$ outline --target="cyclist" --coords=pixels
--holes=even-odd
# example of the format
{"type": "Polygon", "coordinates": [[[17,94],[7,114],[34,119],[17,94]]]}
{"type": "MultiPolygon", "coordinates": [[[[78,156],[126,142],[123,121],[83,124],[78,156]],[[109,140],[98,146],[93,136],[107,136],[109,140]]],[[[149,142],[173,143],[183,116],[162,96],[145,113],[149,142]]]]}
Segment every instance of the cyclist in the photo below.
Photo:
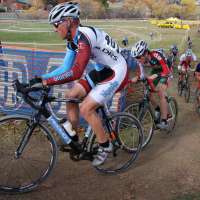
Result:
{"type": "Polygon", "coordinates": [[[168,61],[170,66],[173,66],[175,62],[178,55],[178,49],[176,45],[171,45],[170,49],[169,50],[168,61]]]}
{"type": "Polygon", "coordinates": [[[166,95],[166,91],[168,87],[168,82],[170,74],[170,70],[167,64],[166,58],[165,57],[160,51],[154,50],[150,50],[146,42],[142,40],[140,40],[133,46],[131,52],[133,57],[134,57],[140,62],[152,68],[151,72],[151,76],[147,77],[152,80],[151,86],[154,91],[158,91],[158,94],[160,98],[160,106],[158,106],[154,99],[152,95],[151,96],[151,101],[152,103],[155,107],[155,111],[160,111],[161,113],[161,119],[159,123],[158,121],[157,127],[161,129],[167,129],[168,127],[167,119],[168,111],[168,107],[167,102],[165,97],[166,95]]]}
{"type": "Polygon", "coordinates": [[[125,36],[122,41],[122,44],[125,46],[129,45],[128,44],[128,40],[127,36],[125,36]]]}
{"type": "MultiPolygon", "coordinates": [[[[79,18],[80,12],[79,4],[72,2],[57,4],[49,14],[49,22],[54,25],[56,31],[62,39],[66,39],[68,43],[67,46],[69,50],[69,54],[67,53],[64,60],[65,70],[57,71],[46,76],[43,76],[42,81],[43,85],[49,85],[62,84],[76,80],[78,80],[70,91],[66,92],[66,97],[79,98],[84,98],[83,102],[80,105],[80,113],[89,124],[95,132],[99,145],[98,151],[92,163],[95,166],[102,165],[107,158],[108,153],[112,151],[113,147],[111,143],[106,136],[101,120],[97,114],[96,109],[112,98],[115,92],[124,87],[128,79],[128,71],[126,61],[120,53],[120,49],[117,43],[106,33],[96,28],[92,27],[81,26],[79,18]],[[83,77],[82,76],[90,58],[96,63],[95,68],[83,77]]],[[[79,107],[77,104],[67,103],[66,110],[67,108],[68,120],[71,122],[73,129],[77,130],[79,119],[79,107]]],[[[77,140],[78,136],[76,134],[73,139],[77,140]]]]}
{"type": "Polygon", "coordinates": [[[136,59],[137,58],[132,57],[131,52],[132,51],[128,49],[125,49],[121,50],[121,52],[122,55],[125,59],[127,63],[129,70],[136,72],[133,74],[135,74],[133,78],[131,80],[134,82],[138,82],[136,81],[141,80],[145,77],[143,64],[136,59]]]}
{"type": "Polygon", "coordinates": [[[175,57],[177,57],[178,53],[178,47],[174,44],[175,45],[171,45],[170,50],[170,54],[171,54],[175,57]]]}
{"type": "Polygon", "coordinates": [[[170,68],[171,72],[173,72],[173,70],[178,54],[178,49],[176,45],[171,45],[170,50],[169,48],[169,52],[167,56],[167,63],[170,68]]]}
{"type": "Polygon", "coordinates": [[[191,49],[187,49],[185,53],[180,56],[180,61],[178,67],[179,76],[178,79],[180,81],[184,80],[183,79],[184,74],[191,68],[192,62],[195,62],[197,60],[196,56],[192,51],[191,49]]]}

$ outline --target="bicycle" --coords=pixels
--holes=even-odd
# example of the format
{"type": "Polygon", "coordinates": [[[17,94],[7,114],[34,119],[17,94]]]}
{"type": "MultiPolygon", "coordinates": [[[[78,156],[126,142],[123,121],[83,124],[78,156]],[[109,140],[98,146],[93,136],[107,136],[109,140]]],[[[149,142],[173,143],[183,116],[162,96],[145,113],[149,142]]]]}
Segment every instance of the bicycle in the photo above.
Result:
{"type": "Polygon", "coordinates": [[[183,92],[184,92],[185,103],[186,102],[188,103],[190,99],[190,85],[189,78],[190,76],[187,70],[186,73],[182,73],[181,76],[182,76],[182,80],[180,79],[178,80],[177,89],[178,87],[178,92],[179,96],[182,96],[183,92]]]}
{"type": "MultiPolygon", "coordinates": [[[[142,148],[145,148],[149,143],[150,142],[153,135],[154,131],[160,129],[155,125],[160,121],[160,117],[155,116],[155,113],[150,101],[150,95],[152,90],[148,80],[146,77],[144,80],[140,80],[143,82],[144,88],[144,95],[142,100],[136,103],[133,103],[127,107],[124,111],[132,114],[136,116],[137,116],[143,127],[143,132],[144,138],[142,146],[142,148]]],[[[178,113],[178,106],[176,101],[174,97],[170,96],[166,96],[166,99],[168,103],[168,116],[167,120],[169,125],[169,128],[165,131],[168,135],[173,130],[176,124],[177,117],[178,113]]]]}
{"type": "MultiPolygon", "coordinates": [[[[0,130],[1,134],[0,147],[0,164],[0,192],[15,193],[20,193],[29,192],[37,188],[51,173],[56,163],[58,152],[57,144],[54,136],[45,123],[47,122],[62,140],[66,144],[69,146],[65,151],[69,153],[70,157],[73,161],[87,160],[92,161],[94,156],[97,152],[98,147],[95,141],[96,138],[91,128],[83,137],[82,141],[78,142],[72,141],[70,136],[63,128],[57,119],[53,116],[48,108],[50,103],[60,101],[74,103],[80,103],[82,100],[73,98],[65,99],[61,99],[50,96],[50,88],[46,87],[30,87],[29,84],[23,84],[16,80],[13,85],[15,89],[18,100],[21,99],[33,108],[33,112],[31,116],[21,115],[15,115],[5,116],[0,118],[0,130]]],[[[105,106],[99,107],[97,112],[102,114],[102,121],[110,139],[113,144],[113,151],[109,156],[106,163],[95,168],[97,171],[108,174],[113,174],[124,171],[129,168],[138,156],[141,149],[143,138],[142,128],[140,122],[133,116],[127,113],[122,112],[113,114],[111,115],[105,106]]]]}

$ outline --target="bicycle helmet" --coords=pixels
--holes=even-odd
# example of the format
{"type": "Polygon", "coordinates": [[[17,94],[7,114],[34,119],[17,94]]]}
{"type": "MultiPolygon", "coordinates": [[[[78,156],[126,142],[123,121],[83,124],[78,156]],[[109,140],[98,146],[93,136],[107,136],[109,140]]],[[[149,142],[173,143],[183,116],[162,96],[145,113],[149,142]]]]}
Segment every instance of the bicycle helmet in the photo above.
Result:
{"type": "Polygon", "coordinates": [[[141,40],[139,41],[132,47],[131,52],[132,57],[135,57],[142,56],[147,49],[148,49],[148,45],[147,44],[144,40],[141,40]]]}
{"type": "Polygon", "coordinates": [[[178,49],[176,45],[171,45],[170,49],[173,51],[178,51],[178,49]]]}
{"type": "Polygon", "coordinates": [[[74,2],[64,2],[66,3],[62,3],[57,5],[51,10],[49,14],[49,18],[48,19],[50,24],[55,23],[61,21],[62,18],[64,17],[68,17],[79,18],[80,14],[80,8],[78,3],[74,2]]]}
{"type": "Polygon", "coordinates": [[[186,57],[191,57],[193,54],[191,49],[187,49],[185,53],[186,57]]]}

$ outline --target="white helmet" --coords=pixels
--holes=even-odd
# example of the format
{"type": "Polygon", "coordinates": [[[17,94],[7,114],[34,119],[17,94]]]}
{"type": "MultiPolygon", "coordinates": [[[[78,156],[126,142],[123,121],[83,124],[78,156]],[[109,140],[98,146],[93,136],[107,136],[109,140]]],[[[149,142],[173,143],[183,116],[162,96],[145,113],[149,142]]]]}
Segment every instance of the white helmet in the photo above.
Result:
{"type": "Polygon", "coordinates": [[[148,45],[147,44],[144,40],[141,40],[139,41],[132,47],[131,52],[132,57],[137,57],[143,55],[146,49],[147,50],[148,49],[148,45]]]}
{"type": "Polygon", "coordinates": [[[50,24],[57,22],[61,20],[61,18],[66,17],[70,17],[79,18],[80,14],[80,8],[78,3],[74,2],[64,2],[66,3],[62,3],[57,5],[50,11],[48,21],[49,19],[49,23],[52,23],[50,24]]]}
{"type": "Polygon", "coordinates": [[[189,57],[193,55],[193,53],[191,49],[187,49],[185,53],[186,56],[189,57]]]}

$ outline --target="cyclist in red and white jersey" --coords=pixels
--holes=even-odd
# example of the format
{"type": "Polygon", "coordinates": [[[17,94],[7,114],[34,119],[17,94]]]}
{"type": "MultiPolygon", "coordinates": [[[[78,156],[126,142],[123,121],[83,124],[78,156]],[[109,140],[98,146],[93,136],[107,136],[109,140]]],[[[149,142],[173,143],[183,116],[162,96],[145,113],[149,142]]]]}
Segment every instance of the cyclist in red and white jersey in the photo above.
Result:
{"type": "MultiPolygon", "coordinates": [[[[67,71],[55,75],[42,80],[44,85],[52,85],[63,84],[71,81],[78,80],[72,89],[66,93],[66,97],[79,98],[84,98],[83,102],[80,105],[80,109],[77,104],[68,103],[66,107],[69,121],[71,122],[73,129],[77,130],[79,119],[79,110],[82,117],[87,121],[94,131],[97,137],[99,144],[99,149],[97,154],[92,163],[95,166],[102,165],[107,158],[108,153],[112,151],[112,144],[107,137],[102,124],[101,120],[97,114],[96,109],[111,99],[115,92],[119,90],[125,86],[128,79],[128,73],[126,61],[120,53],[120,49],[117,43],[105,32],[93,27],[81,26],[79,18],[80,10],[78,3],[70,2],[59,4],[52,9],[49,15],[49,22],[54,25],[56,31],[62,39],[66,39],[68,43],[68,47],[70,50],[75,52],[72,64],[67,71]],[[92,59],[95,63],[95,69],[89,72],[86,76],[82,77],[84,71],[90,59],[92,59]]],[[[77,140],[77,135],[73,138],[77,140]]]]}
{"type": "Polygon", "coordinates": [[[139,40],[132,48],[132,56],[136,58],[139,62],[148,66],[153,70],[151,70],[151,74],[152,75],[147,78],[152,80],[152,81],[151,85],[153,90],[157,91],[160,98],[160,106],[158,106],[156,102],[153,98],[153,96],[151,96],[151,101],[154,105],[156,111],[161,111],[161,119],[159,123],[156,125],[161,129],[166,129],[168,128],[167,117],[168,111],[168,107],[167,102],[165,97],[166,95],[166,91],[168,87],[169,78],[171,72],[167,64],[167,61],[165,57],[162,53],[161,51],[154,50],[150,50],[146,42],[142,40],[139,40]]]}
{"type": "Polygon", "coordinates": [[[180,56],[180,61],[178,67],[179,76],[179,80],[183,80],[183,76],[191,67],[193,61],[194,63],[197,59],[196,56],[192,51],[191,49],[187,49],[187,51],[183,54],[180,56]]]}

